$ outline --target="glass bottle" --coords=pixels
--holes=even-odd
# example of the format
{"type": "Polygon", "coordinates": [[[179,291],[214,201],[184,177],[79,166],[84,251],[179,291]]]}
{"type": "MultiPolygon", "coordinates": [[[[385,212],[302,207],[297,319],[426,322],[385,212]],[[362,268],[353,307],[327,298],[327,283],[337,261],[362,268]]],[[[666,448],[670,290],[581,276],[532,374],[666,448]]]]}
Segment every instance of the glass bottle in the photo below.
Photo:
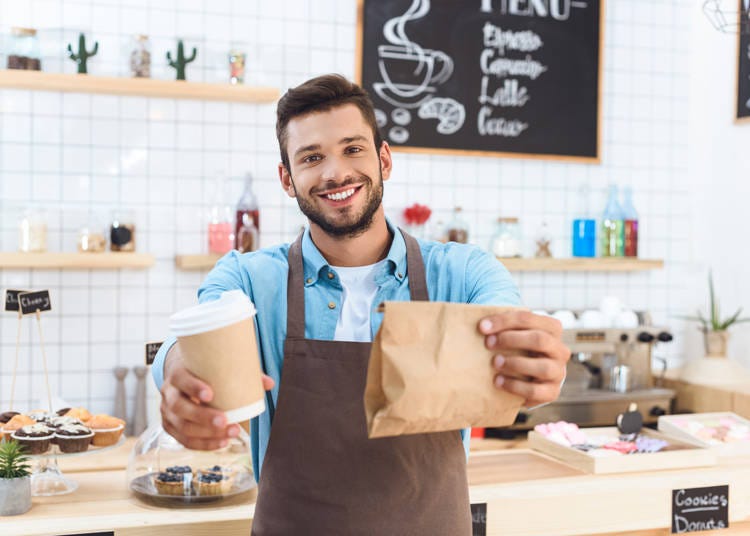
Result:
{"type": "Polygon", "coordinates": [[[237,233],[236,241],[237,245],[236,249],[242,253],[258,250],[259,246],[259,239],[257,230],[255,226],[254,219],[251,213],[247,212],[242,214],[242,225],[237,233]]]}
{"type": "Polygon", "coordinates": [[[244,84],[245,70],[246,54],[243,52],[235,50],[231,50],[229,54],[230,80],[230,84],[244,84]]]}
{"type": "Polygon", "coordinates": [[[624,223],[624,255],[628,257],[638,257],[638,215],[632,200],[632,187],[628,186],[624,188],[624,201],[622,207],[624,223]]]}
{"type": "Polygon", "coordinates": [[[11,30],[11,41],[7,59],[7,69],[33,70],[41,71],[41,53],[36,29],[30,28],[13,27],[11,30]]]}
{"type": "Polygon", "coordinates": [[[612,184],[609,189],[609,197],[602,217],[601,232],[601,257],[615,257],[624,255],[624,223],[622,214],[622,210],[618,201],[618,187],[612,184]]]}
{"type": "Polygon", "coordinates": [[[149,39],[147,35],[139,34],[134,36],[133,48],[130,57],[130,69],[132,77],[141,78],[150,78],[151,56],[149,39]]]}
{"type": "Polygon", "coordinates": [[[121,210],[113,212],[112,221],[110,227],[110,250],[114,252],[131,252],[135,251],[136,245],[136,241],[134,217],[132,211],[121,210]]]}
{"type": "Polygon", "coordinates": [[[462,207],[454,207],[453,216],[450,222],[447,224],[446,229],[447,240],[453,242],[464,243],[468,243],[468,223],[461,217],[462,207]]]}
{"type": "Polygon", "coordinates": [[[548,224],[546,222],[542,222],[535,239],[536,248],[535,257],[540,258],[548,258],[552,257],[551,247],[552,241],[552,236],[550,232],[548,224]]]}
{"type": "Polygon", "coordinates": [[[226,179],[223,174],[219,174],[216,179],[214,199],[209,212],[208,237],[209,245],[209,253],[224,254],[230,251],[234,247],[235,237],[234,224],[232,218],[232,210],[230,205],[226,201],[226,179]]]}
{"type": "Polygon", "coordinates": [[[512,217],[501,217],[497,219],[496,229],[491,241],[491,249],[493,254],[497,257],[504,258],[521,256],[521,238],[520,227],[518,218],[512,217]]]}
{"type": "Polygon", "coordinates": [[[572,227],[572,255],[575,257],[596,257],[596,221],[591,216],[589,201],[589,188],[584,185],[579,190],[579,206],[572,227]]]}
{"type": "Polygon", "coordinates": [[[19,251],[24,252],[43,252],[47,251],[47,224],[44,215],[40,212],[28,209],[25,212],[19,223],[19,251]]]}
{"type": "MultiPolygon", "coordinates": [[[[252,188],[253,178],[251,174],[247,173],[244,180],[244,189],[236,207],[235,218],[235,233],[236,239],[234,247],[242,252],[258,250],[259,226],[259,208],[257,198],[254,193],[252,188]],[[252,225],[255,229],[255,239],[253,242],[254,247],[250,250],[241,248],[240,236],[241,228],[247,224],[252,225]]],[[[249,236],[249,230],[242,236],[249,236]]]]}

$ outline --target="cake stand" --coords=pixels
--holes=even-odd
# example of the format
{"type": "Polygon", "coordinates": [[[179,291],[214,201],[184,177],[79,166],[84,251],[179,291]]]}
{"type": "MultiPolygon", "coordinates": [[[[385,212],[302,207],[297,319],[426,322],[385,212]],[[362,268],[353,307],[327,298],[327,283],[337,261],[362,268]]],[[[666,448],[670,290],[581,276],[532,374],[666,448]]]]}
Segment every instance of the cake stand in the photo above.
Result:
{"type": "Polygon", "coordinates": [[[64,475],[57,464],[57,458],[66,458],[94,454],[115,448],[123,444],[126,436],[122,435],[116,443],[110,446],[102,447],[90,447],[86,451],[78,453],[61,453],[57,445],[51,445],[51,451],[44,454],[29,456],[33,464],[33,468],[31,476],[31,486],[32,496],[53,496],[71,493],[78,488],[78,483],[64,475]]]}

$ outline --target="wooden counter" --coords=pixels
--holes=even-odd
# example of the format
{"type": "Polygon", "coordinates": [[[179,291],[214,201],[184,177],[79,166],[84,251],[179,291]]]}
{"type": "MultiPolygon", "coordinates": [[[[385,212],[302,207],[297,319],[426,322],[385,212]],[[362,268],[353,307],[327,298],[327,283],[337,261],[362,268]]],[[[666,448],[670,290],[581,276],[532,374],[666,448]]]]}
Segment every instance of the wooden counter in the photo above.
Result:
{"type": "MultiPolygon", "coordinates": [[[[579,534],[619,534],[633,536],[669,535],[671,493],[673,489],[719,485],[730,485],[730,529],[717,533],[693,533],[723,535],[750,534],[750,457],[725,460],[715,467],[614,475],[587,475],[536,452],[526,449],[482,450],[487,446],[498,446],[497,440],[475,441],[469,463],[470,496],[473,503],[487,503],[488,535],[561,536],[579,534]]],[[[125,467],[129,450],[133,443],[130,439],[125,445],[109,453],[67,459],[60,465],[67,476],[78,482],[80,488],[72,494],[55,497],[34,497],[32,509],[25,515],[0,518],[0,535],[63,535],[111,531],[117,536],[144,536],[168,534],[225,536],[249,533],[254,507],[254,492],[219,505],[174,509],[159,508],[140,501],[127,490],[125,467]]]]}

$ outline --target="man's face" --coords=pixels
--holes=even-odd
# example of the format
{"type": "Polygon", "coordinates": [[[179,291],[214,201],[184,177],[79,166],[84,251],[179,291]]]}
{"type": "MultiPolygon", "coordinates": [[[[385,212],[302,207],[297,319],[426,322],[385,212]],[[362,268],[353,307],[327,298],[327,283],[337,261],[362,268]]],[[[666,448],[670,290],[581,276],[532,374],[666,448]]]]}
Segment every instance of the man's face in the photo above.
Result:
{"type": "Polygon", "coordinates": [[[290,197],[296,197],[300,209],[310,221],[332,237],[357,236],[368,229],[381,205],[383,190],[383,181],[388,179],[390,172],[390,152],[386,143],[379,151],[375,148],[372,131],[355,105],[348,104],[323,112],[315,112],[292,119],[287,126],[287,152],[290,164],[289,171],[280,166],[280,178],[285,189],[290,197]]]}

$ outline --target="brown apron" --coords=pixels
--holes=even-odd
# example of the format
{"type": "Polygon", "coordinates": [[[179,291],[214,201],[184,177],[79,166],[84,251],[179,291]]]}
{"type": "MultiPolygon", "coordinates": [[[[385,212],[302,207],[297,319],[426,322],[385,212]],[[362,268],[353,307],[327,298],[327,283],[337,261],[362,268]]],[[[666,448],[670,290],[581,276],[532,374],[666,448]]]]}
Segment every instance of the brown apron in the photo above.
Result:
{"type": "MultiPolygon", "coordinates": [[[[289,249],[288,317],[283,366],[283,375],[268,446],[262,468],[252,532],[256,536],[283,535],[406,535],[455,536],[470,535],[472,531],[464,448],[458,431],[368,439],[363,399],[371,343],[305,340],[304,278],[300,236],[289,249]]],[[[403,232],[406,243],[410,294],[412,300],[428,300],[423,260],[416,240],[403,232]]]]}

